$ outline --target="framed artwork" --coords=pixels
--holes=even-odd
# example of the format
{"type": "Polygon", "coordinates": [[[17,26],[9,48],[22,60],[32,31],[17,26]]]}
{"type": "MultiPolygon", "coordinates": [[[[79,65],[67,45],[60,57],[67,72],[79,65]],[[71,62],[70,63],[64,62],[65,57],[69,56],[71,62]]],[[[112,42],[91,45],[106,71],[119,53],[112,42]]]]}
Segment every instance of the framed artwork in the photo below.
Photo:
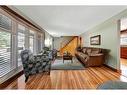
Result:
{"type": "Polygon", "coordinates": [[[100,45],[101,43],[101,35],[96,35],[98,36],[94,36],[90,37],[90,44],[93,45],[100,45]]]}

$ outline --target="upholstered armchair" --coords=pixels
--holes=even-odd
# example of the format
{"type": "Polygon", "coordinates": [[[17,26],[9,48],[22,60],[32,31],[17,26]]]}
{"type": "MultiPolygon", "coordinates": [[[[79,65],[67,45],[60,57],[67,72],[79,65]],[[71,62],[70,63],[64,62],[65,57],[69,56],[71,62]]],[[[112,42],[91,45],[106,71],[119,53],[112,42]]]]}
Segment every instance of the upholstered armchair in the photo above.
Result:
{"type": "Polygon", "coordinates": [[[48,57],[49,60],[53,60],[57,55],[57,50],[53,49],[54,50],[51,50],[47,47],[43,47],[43,48],[40,53],[41,53],[44,58],[47,59],[48,57]]]}
{"type": "Polygon", "coordinates": [[[25,77],[25,81],[26,83],[30,75],[36,74],[41,72],[48,71],[49,75],[50,73],[50,65],[51,65],[49,60],[48,59],[46,60],[42,57],[38,56],[40,57],[36,56],[33,56],[33,55],[30,50],[26,49],[27,50],[23,50],[21,53],[21,58],[23,66],[25,77]]]}
{"type": "Polygon", "coordinates": [[[57,56],[57,50],[55,49],[53,49],[52,52],[53,59],[55,59],[57,56]]]}

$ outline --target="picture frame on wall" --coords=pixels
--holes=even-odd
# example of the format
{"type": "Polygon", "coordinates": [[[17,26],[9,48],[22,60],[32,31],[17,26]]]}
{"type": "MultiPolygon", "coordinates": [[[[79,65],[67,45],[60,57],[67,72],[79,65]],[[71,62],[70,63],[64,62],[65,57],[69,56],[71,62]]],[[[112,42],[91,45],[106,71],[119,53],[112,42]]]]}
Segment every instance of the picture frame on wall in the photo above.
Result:
{"type": "Polygon", "coordinates": [[[98,35],[90,37],[90,44],[93,45],[100,45],[101,43],[101,35],[98,35]]]}

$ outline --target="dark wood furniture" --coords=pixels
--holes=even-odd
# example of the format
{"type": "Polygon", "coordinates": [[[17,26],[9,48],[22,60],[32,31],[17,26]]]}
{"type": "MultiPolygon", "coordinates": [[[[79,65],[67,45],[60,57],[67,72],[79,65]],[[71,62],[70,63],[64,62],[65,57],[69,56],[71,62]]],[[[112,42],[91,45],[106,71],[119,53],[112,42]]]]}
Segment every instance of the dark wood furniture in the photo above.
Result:
{"type": "Polygon", "coordinates": [[[122,47],[120,48],[121,58],[123,58],[127,59],[127,47],[122,47]]]}
{"type": "Polygon", "coordinates": [[[72,64],[73,62],[73,56],[70,54],[64,54],[63,57],[63,62],[64,64],[64,60],[71,60],[72,64]]]}

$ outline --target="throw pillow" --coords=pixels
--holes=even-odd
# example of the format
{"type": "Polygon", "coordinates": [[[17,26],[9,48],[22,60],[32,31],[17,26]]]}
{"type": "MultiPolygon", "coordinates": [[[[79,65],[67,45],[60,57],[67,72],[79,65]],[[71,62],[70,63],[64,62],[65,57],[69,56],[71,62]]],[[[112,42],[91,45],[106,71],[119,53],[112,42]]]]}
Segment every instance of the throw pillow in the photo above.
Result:
{"type": "Polygon", "coordinates": [[[82,51],[85,55],[86,52],[86,49],[85,47],[82,51]]]}

